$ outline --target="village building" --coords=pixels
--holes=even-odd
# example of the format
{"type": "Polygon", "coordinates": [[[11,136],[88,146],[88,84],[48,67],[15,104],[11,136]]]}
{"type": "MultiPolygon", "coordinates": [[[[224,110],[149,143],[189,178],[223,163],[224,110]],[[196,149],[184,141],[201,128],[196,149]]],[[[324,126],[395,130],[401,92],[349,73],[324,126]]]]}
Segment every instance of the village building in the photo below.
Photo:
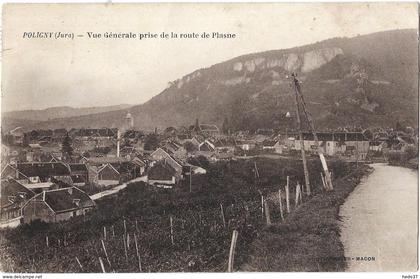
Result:
{"type": "Polygon", "coordinates": [[[29,182],[32,183],[50,182],[52,178],[59,179],[61,178],[66,179],[70,179],[71,177],[70,170],[68,166],[64,163],[60,162],[34,162],[30,163],[18,163],[17,166],[18,171],[23,174],[27,178],[29,178],[29,182]]]}
{"type": "Polygon", "coordinates": [[[72,217],[83,215],[87,212],[95,207],[95,202],[83,191],[76,187],[69,187],[48,191],[44,191],[34,196],[23,205],[22,212],[24,223],[29,223],[35,220],[40,220],[46,222],[58,222],[70,219],[72,217]]]}
{"type": "Polygon", "coordinates": [[[148,171],[147,177],[148,184],[157,186],[162,187],[173,185],[175,185],[179,180],[179,176],[176,169],[175,169],[169,164],[164,161],[162,161],[153,165],[148,171]]]}
{"type": "Polygon", "coordinates": [[[177,175],[177,176],[181,177],[182,173],[182,168],[183,164],[178,160],[172,156],[166,151],[162,148],[159,148],[155,150],[150,156],[155,162],[162,161],[171,166],[176,171],[177,175]]]}
{"type": "Polygon", "coordinates": [[[219,139],[215,141],[214,146],[216,153],[234,153],[236,144],[234,139],[229,138],[227,139],[219,139]]]}
{"type": "Polygon", "coordinates": [[[256,141],[252,140],[237,140],[235,145],[244,151],[248,151],[252,150],[256,148],[256,141]]]}
{"type": "Polygon", "coordinates": [[[14,226],[20,224],[20,218],[22,215],[22,206],[30,199],[36,194],[27,188],[17,181],[13,179],[2,179],[0,186],[1,189],[0,194],[0,227],[9,225],[14,226]]]}
{"type": "Polygon", "coordinates": [[[23,181],[27,183],[29,183],[29,178],[27,177],[22,173],[18,170],[17,165],[16,163],[9,163],[2,169],[1,174],[1,179],[13,179],[23,181]]]}
{"type": "Polygon", "coordinates": [[[141,176],[145,173],[146,167],[147,165],[145,161],[141,159],[137,156],[131,160],[131,163],[135,165],[137,172],[134,177],[141,176]]]}
{"type": "Polygon", "coordinates": [[[123,157],[129,160],[133,159],[134,158],[139,154],[136,149],[135,147],[127,146],[120,148],[120,157],[123,157]]]}
{"type": "Polygon", "coordinates": [[[98,169],[97,174],[97,183],[102,186],[116,185],[120,184],[121,174],[112,164],[108,163],[98,169]]]}
{"type": "Polygon", "coordinates": [[[284,153],[283,152],[283,145],[281,144],[279,140],[274,140],[266,139],[268,140],[264,140],[262,144],[262,150],[266,152],[280,154],[284,153]]]}
{"type": "Polygon", "coordinates": [[[71,179],[72,179],[73,185],[82,187],[89,183],[89,173],[88,168],[86,164],[78,163],[72,163],[70,164],[69,164],[71,179]]]}
{"type": "MultiPolygon", "coordinates": [[[[369,140],[367,140],[361,132],[317,132],[318,142],[320,147],[323,151],[325,155],[330,156],[340,156],[348,158],[346,159],[359,160],[365,160],[369,150],[369,140]]],[[[305,151],[308,151],[315,154],[317,151],[316,145],[313,133],[303,133],[304,147],[305,151]]],[[[299,136],[295,137],[294,148],[296,150],[300,150],[301,147],[300,144],[299,136]]]]}
{"type": "Polygon", "coordinates": [[[219,135],[220,133],[219,129],[216,125],[212,124],[199,124],[199,133],[205,136],[206,137],[214,137],[219,135]]]}

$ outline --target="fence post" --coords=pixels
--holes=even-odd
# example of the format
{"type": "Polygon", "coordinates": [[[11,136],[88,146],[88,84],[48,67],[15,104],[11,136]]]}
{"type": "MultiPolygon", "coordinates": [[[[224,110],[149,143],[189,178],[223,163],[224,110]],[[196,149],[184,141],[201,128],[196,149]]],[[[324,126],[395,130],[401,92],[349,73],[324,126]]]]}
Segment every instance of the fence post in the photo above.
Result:
{"type": "Polygon", "coordinates": [[[321,180],[323,185],[323,189],[326,190],[327,189],[324,177],[321,171],[320,176],[321,174],[321,180]]]}
{"type": "Polygon", "coordinates": [[[295,208],[297,207],[299,203],[300,189],[300,185],[298,182],[296,186],[295,201],[295,208]]]}
{"type": "Polygon", "coordinates": [[[126,222],[125,218],[123,221],[124,225],[124,235],[128,234],[127,233],[126,222]]]}
{"type": "Polygon", "coordinates": [[[126,237],[124,233],[123,238],[123,243],[124,249],[126,260],[127,261],[128,261],[128,257],[126,243],[126,237]]]}
{"type": "Polygon", "coordinates": [[[103,228],[104,238],[105,241],[107,237],[106,229],[105,225],[103,228]]]}
{"type": "Polygon", "coordinates": [[[287,177],[287,183],[285,188],[286,196],[286,205],[287,213],[290,213],[290,207],[289,192],[289,177],[287,177]]]}
{"type": "Polygon", "coordinates": [[[280,214],[282,221],[284,221],[284,217],[282,203],[281,190],[280,188],[278,192],[279,206],[280,210],[280,214]]]}
{"type": "Polygon", "coordinates": [[[221,211],[221,215],[224,227],[226,227],[225,215],[224,214],[223,206],[224,205],[220,204],[221,211]]]}
{"type": "Polygon", "coordinates": [[[49,247],[49,240],[47,235],[46,238],[46,246],[49,247]]]}
{"type": "Polygon", "coordinates": [[[171,215],[170,220],[170,233],[171,241],[172,245],[174,245],[174,241],[173,230],[173,220],[171,215]]]}
{"type": "Polygon", "coordinates": [[[106,273],[104,265],[102,260],[100,256],[99,259],[99,260],[101,267],[103,273],[106,273]]]}
{"type": "Polygon", "coordinates": [[[261,193],[261,210],[262,218],[264,218],[264,197],[261,193]]]}
{"type": "Polygon", "coordinates": [[[82,272],[83,272],[83,268],[77,256],[75,258],[82,272]]]}
{"type": "Polygon", "coordinates": [[[134,235],[134,239],[135,243],[136,253],[138,261],[138,263],[139,271],[142,272],[141,260],[140,255],[138,248],[138,246],[137,237],[135,233],[134,235]]]}
{"type": "Polygon", "coordinates": [[[238,234],[237,230],[234,230],[232,235],[232,239],[230,249],[229,255],[228,268],[228,272],[233,272],[234,260],[235,251],[238,234]]]}
{"type": "Polygon", "coordinates": [[[105,245],[103,240],[101,240],[102,246],[104,252],[108,263],[111,269],[111,264],[109,259],[105,245]]]}
{"type": "Polygon", "coordinates": [[[268,202],[267,200],[264,201],[265,213],[267,225],[271,225],[271,219],[269,207],[268,202]]]}

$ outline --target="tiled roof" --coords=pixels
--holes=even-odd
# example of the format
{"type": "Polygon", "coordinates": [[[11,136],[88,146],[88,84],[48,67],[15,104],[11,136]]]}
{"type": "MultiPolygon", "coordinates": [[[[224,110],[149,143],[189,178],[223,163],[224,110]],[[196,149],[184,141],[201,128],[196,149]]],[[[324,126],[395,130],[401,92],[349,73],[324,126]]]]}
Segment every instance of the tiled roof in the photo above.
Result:
{"type": "MultiPolygon", "coordinates": [[[[89,207],[94,205],[94,203],[87,194],[82,191],[76,187],[72,187],[68,188],[64,188],[56,190],[46,191],[45,194],[45,202],[56,212],[65,211],[75,209],[79,207],[89,207]],[[78,207],[74,200],[79,200],[80,203],[78,207]]],[[[43,192],[38,195],[43,195],[43,192]]]]}
{"type": "Polygon", "coordinates": [[[13,179],[10,179],[6,180],[1,180],[1,184],[0,185],[1,189],[0,194],[0,203],[1,207],[6,207],[14,203],[18,203],[20,202],[31,198],[35,195],[33,191],[30,190],[15,180],[13,179]],[[13,202],[8,198],[10,197],[14,196],[13,197],[13,202]],[[20,194],[24,193],[25,198],[20,194]]]}
{"type": "Polygon", "coordinates": [[[75,163],[73,164],[69,164],[69,165],[71,172],[88,172],[87,166],[85,164],[79,163],[75,163]]]}
{"type": "Polygon", "coordinates": [[[60,162],[37,162],[35,163],[21,163],[17,164],[17,166],[18,170],[26,176],[28,177],[32,177],[37,176],[42,177],[61,176],[70,175],[70,170],[64,163],[60,162]]]}

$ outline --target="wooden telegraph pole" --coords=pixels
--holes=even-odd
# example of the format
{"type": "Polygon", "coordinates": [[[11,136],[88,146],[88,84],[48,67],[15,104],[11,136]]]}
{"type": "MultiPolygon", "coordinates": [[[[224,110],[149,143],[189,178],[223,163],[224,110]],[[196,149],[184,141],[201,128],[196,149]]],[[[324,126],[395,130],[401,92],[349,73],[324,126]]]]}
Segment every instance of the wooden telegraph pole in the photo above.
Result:
{"type": "MultiPolygon", "coordinates": [[[[324,171],[325,177],[326,190],[328,191],[333,190],[331,175],[328,168],[322,149],[319,145],[318,139],[312,119],[309,113],[306,108],[306,106],[300,87],[299,82],[296,77],[296,74],[292,74],[296,96],[295,101],[297,109],[297,115],[298,113],[297,119],[299,126],[299,130],[301,141],[301,146],[303,146],[303,141],[301,137],[302,133],[301,129],[302,129],[299,112],[300,112],[299,107],[299,103],[301,104],[303,112],[313,135],[318,154],[324,171]]],[[[306,191],[308,196],[311,194],[309,186],[309,178],[304,151],[302,151],[302,157],[304,162],[305,180],[306,187],[307,191],[306,191]]]]}
{"type": "Polygon", "coordinates": [[[302,129],[302,125],[300,117],[299,95],[300,87],[299,82],[296,77],[295,73],[292,74],[294,88],[295,90],[295,103],[296,109],[297,121],[299,132],[299,137],[301,153],[303,164],[304,173],[306,190],[307,195],[309,196],[311,192],[310,188],[309,175],[307,165],[306,156],[304,147],[304,143],[302,129]]]}

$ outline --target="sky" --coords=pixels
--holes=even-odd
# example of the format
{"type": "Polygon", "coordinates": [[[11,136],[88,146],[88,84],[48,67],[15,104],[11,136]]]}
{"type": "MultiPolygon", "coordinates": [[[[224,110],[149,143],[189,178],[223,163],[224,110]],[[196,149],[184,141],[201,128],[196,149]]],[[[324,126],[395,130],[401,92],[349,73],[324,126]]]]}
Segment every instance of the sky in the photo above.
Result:
{"type": "Polygon", "coordinates": [[[302,3],[298,4],[282,3],[267,3],[229,4],[225,3],[201,4],[188,3],[180,4],[55,4],[7,4],[3,6],[2,24],[3,28],[2,87],[2,111],[37,109],[59,106],[85,107],[124,104],[142,104],[165,89],[168,83],[199,69],[245,54],[269,50],[295,47],[335,37],[351,37],[386,30],[412,28],[418,28],[417,3],[360,3],[302,3]],[[102,33],[109,32],[155,33],[210,33],[215,32],[236,34],[235,39],[111,39],[107,38],[89,39],[86,32],[102,33]],[[74,33],[74,39],[60,39],[24,38],[24,32],[53,32],[74,33]]]}

